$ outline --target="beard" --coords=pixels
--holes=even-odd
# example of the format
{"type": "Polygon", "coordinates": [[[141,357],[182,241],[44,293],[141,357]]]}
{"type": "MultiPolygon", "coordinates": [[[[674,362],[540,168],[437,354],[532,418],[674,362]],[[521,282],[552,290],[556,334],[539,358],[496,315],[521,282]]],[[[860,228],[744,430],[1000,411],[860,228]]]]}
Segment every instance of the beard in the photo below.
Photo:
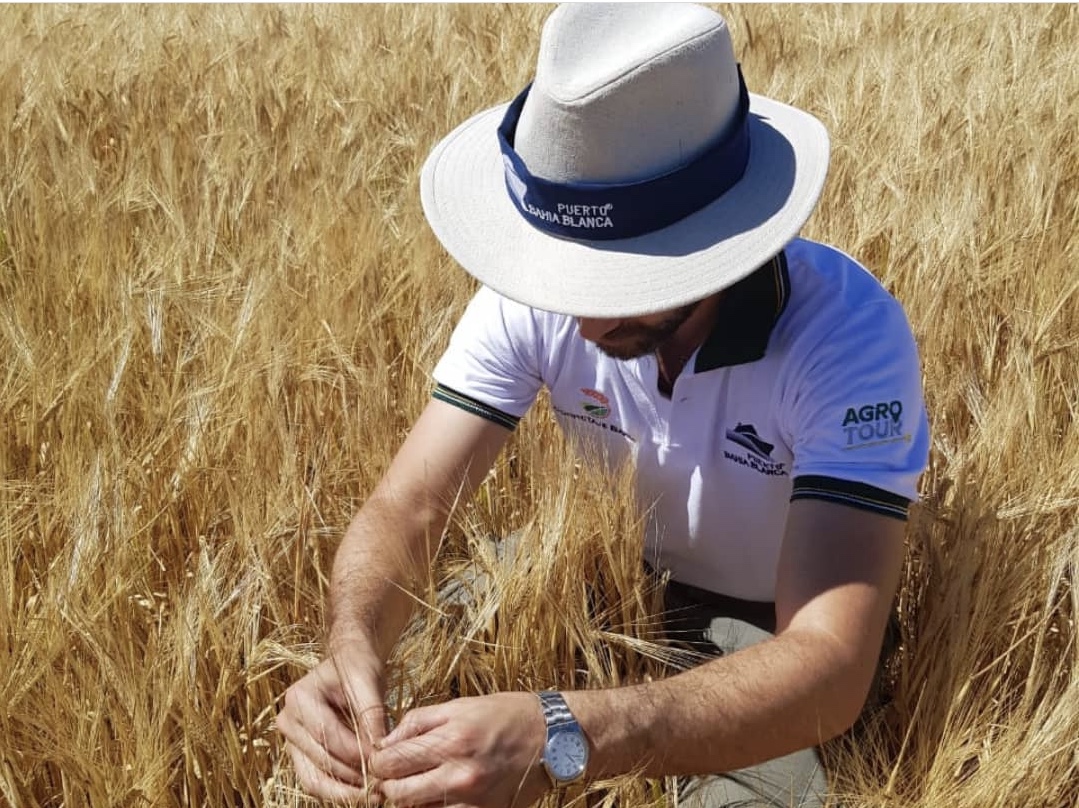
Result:
{"type": "Polygon", "coordinates": [[[609,357],[619,360],[627,360],[642,357],[656,352],[689,318],[699,305],[699,301],[674,310],[658,323],[649,325],[631,321],[624,323],[595,343],[600,350],[609,357]]]}

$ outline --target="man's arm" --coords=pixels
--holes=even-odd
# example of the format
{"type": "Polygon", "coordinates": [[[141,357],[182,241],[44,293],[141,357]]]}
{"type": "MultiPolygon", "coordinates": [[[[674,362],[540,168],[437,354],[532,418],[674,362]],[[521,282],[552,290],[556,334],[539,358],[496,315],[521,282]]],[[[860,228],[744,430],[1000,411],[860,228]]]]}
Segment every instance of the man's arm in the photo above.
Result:
{"type": "MultiPolygon", "coordinates": [[[[596,778],[631,772],[660,775],[716,773],[741,768],[825,741],[849,727],[859,714],[875,671],[885,626],[902,568],[904,524],[899,520],[815,499],[792,502],[780,564],[777,597],[778,636],[661,681],[609,690],[564,692],[567,701],[591,741],[592,753],[586,776],[596,778]]],[[[437,801],[481,806],[529,805],[549,787],[537,764],[545,737],[537,699],[529,693],[503,693],[420,708],[407,714],[371,761],[385,795],[400,805],[420,805],[437,801]]]]}
{"type": "Polygon", "coordinates": [[[439,400],[432,400],[422,413],[379,484],[352,521],[337,552],[331,576],[329,626],[330,647],[340,641],[369,642],[382,660],[386,659],[411,613],[415,595],[423,592],[429,580],[431,562],[452,507],[468,500],[488,472],[511,433],[507,428],[439,400]]]}
{"type": "Polygon", "coordinates": [[[346,801],[363,800],[369,783],[366,764],[374,746],[386,733],[382,675],[385,662],[410,614],[415,595],[423,593],[430,574],[430,564],[453,504],[470,496],[486,474],[510,433],[505,427],[435,399],[424,410],[375,491],[353,519],[336,554],[331,578],[329,656],[288,689],[277,723],[302,785],[310,794],[327,799],[346,801]]]}
{"type": "Polygon", "coordinates": [[[776,637],[661,681],[612,691],[567,693],[565,697],[595,746],[589,776],[626,772],[642,766],[650,775],[694,774],[735,770],[821,743],[848,729],[859,715],[875,673],[884,632],[902,569],[904,521],[815,499],[792,502],[778,572],[776,637]]]}

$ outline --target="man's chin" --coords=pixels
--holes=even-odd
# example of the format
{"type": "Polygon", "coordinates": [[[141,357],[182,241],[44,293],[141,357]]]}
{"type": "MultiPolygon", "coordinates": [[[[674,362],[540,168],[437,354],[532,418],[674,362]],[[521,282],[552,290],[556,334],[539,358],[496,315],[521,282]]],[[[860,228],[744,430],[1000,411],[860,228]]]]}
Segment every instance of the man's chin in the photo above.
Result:
{"type": "Polygon", "coordinates": [[[615,345],[605,344],[597,342],[596,345],[599,350],[607,356],[614,359],[622,361],[626,361],[640,357],[652,352],[651,350],[642,347],[638,345],[615,345]]]}

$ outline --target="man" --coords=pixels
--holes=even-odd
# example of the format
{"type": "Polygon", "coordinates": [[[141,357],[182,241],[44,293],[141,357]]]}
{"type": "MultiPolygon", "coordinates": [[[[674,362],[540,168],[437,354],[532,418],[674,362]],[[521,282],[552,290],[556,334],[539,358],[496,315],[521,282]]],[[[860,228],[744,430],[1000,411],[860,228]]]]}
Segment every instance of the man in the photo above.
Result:
{"type": "Polygon", "coordinates": [[[569,6],[557,8],[544,27],[535,81],[512,104],[479,113],[440,142],[422,170],[425,215],[449,253],[482,283],[435,371],[436,391],[375,492],[353,520],[334,561],[328,658],[290,689],[278,721],[303,786],[324,799],[361,800],[371,791],[399,805],[525,806],[565,782],[635,771],[654,776],[697,775],[684,801],[705,805],[819,805],[826,787],[812,747],[850,727],[862,708],[874,674],[902,563],[905,517],[929,450],[917,352],[902,309],[863,268],[839,251],[795,237],[820,196],[828,161],[828,134],[811,115],[746,91],[722,17],[698,6],[569,6]],[[556,693],[501,693],[412,710],[387,736],[381,675],[454,500],[478,486],[516,423],[545,385],[564,429],[603,448],[613,464],[632,457],[642,500],[651,505],[646,560],[670,572],[672,598],[708,615],[698,640],[712,642],[717,658],[661,681],[610,690],[556,693]]]}

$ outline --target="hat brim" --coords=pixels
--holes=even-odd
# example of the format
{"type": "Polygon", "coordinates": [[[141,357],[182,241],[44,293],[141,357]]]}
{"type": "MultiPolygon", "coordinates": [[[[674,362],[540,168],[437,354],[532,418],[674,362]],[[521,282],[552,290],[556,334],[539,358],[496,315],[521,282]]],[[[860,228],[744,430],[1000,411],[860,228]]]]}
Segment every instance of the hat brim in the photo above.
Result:
{"type": "Polygon", "coordinates": [[[736,283],[775,255],[794,238],[813,211],[824,184],[829,159],[829,138],[823,125],[812,115],[774,100],[750,94],[750,158],[742,179],[714,202],[666,228],[628,240],[582,241],[555,237],[531,226],[513,205],[505,185],[503,162],[496,133],[507,105],[501,105],[473,116],[444,138],[430,154],[421,172],[421,203],[430,226],[449,254],[480,282],[513,300],[538,309],[577,316],[622,317],[655,313],[686,305],[736,283]]]}

